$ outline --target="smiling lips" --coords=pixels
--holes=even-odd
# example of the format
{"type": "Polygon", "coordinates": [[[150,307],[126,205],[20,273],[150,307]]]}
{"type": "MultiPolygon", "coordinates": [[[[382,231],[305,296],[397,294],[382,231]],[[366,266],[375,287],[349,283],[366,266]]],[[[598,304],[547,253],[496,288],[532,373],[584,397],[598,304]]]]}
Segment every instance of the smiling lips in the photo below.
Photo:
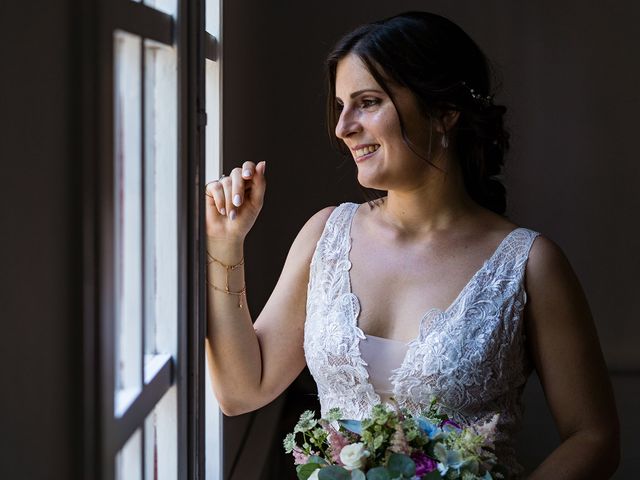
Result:
{"type": "Polygon", "coordinates": [[[357,146],[361,148],[356,148],[355,151],[355,159],[357,160],[364,156],[372,153],[376,151],[377,151],[380,146],[381,145],[375,144],[371,145],[362,146],[357,146]]]}

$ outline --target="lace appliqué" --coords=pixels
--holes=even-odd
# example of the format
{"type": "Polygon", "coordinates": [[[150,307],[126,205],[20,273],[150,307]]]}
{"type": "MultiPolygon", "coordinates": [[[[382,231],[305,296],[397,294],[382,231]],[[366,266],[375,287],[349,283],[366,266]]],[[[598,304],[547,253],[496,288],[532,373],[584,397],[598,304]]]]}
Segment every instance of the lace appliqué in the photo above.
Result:
{"type": "MultiPolygon", "coordinates": [[[[406,355],[401,365],[392,372],[391,381],[394,387],[394,396],[400,405],[416,413],[427,407],[433,395],[437,395],[450,417],[465,422],[481,420],[489,417],[496,411],[501,413],[496,441],[496,454],[516,478],[523,470],[515,460],[513,439],[522,415],[521,394],[532,367],[525,352],[521,318],[526,298],[523,286],[524,269],[531,245],[538,232],[519,227],[508,235],[493,254],[476,273],[447,310],[431,309],[422,317],[418,337],[409,343],[406,355]]],[[[349,251],[351,247],[350,226],[358,204],[345,202],[333,211],[317,244],[310,266],[304,341],[304,349],[308,367],[316,382],[323,416],[333,407],[339,407],[346,418],[361,419],[369,415],[373,406],[381,401],[371,384],[365,363],[361,356],[359,342],[366,337],[357,324],[360,308],[359,299],[351,292],[349,251]]]]}

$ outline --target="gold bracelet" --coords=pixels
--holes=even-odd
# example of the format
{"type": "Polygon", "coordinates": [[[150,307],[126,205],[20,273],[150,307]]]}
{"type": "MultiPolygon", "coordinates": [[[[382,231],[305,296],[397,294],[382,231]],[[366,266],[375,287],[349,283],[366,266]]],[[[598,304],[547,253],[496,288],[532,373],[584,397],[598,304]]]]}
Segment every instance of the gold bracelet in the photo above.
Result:
{"type": "Polygon", "coordinates": [[[226,271],[226,286],[227,292],[229,289],[229,271],[234,269],[244,264],[244,257],[242,258],[240,262],[234,265],[227,265],[212,256],[207,251],[207,255],[209,259],[207,264],[209,265],[214,262],[215,262],[225,267],[226,271]]]}
{"type": "Polygon", "coordinates": [[[242,290],[239,292],[232,292],[227,288],[226,290],[218,287],[214,285],[207,280],[206,282],[208,286],[209,286],[218,291],[220,291],[225,293],[234,295],[238,295],[238,306],[241,310],[243,308],[241,300],[242,298],[242,294],[246,293],[246,286],[244,286],[242,290]]]}

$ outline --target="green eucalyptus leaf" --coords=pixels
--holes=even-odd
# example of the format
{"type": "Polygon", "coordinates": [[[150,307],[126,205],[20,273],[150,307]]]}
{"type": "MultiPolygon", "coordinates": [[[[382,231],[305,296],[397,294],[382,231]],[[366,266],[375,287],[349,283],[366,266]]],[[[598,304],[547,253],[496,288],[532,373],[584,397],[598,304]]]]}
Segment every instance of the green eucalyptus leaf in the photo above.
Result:
{"type": "Polygon", "coordinates": [[[371,469],[367,472],[366,479],[369,480],[391,480],[389,473],[385,467],[377,467],[371,469]]]}
{"type": "Polygon", "coordinates": [[[323,458],[315,455],[311,455],[310,457],[309,455],[307,462],[310,463],[315,463],[321,465],[329,465],[329,463],[323,458]]]}
{"type": "Polygon", "coordinates": [[[389,459],[388,464],[389,473],[394,476],[400,476],[406,478],[410,478],[414,476],[416,471],[416,466],[414,461],[408,456],[403,454],[395,453],[391,454],[389,459]]]}
{"type": "Polygon", "coordinates": [[[332,465],[321,469],[318,474],[319,480],[351,480],[351,473],[347,470],[340,466],[332,465]]]}
{"type": "Polygon", "coordinates": [[[296,468],[297,475],[299,480],[307,480],[316,469],[320,468],[320,465],[316,463],[309,463],[305,464],[299,465],[296,468]]]}
{"type": "Polygon", "coordinates": [[[437,469],[422,476],[422,480],[439,480],[443,479],[443,478],[437,469]]]}
{"type": "Polygon", "coordinates": [[[351,480],[366,480],[365,474],[361,470],[357,469],[351,471],[351,480]]]}

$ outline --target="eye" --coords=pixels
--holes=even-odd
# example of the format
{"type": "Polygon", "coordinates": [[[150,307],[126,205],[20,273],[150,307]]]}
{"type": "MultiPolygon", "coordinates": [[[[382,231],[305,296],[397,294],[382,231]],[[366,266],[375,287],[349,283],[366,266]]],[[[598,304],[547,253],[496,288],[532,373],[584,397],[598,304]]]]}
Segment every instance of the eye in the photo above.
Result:
{"type": "Polygon", "coordinates": [[[378,105],[381,101],[377,98],[366,98],[362,100],[361,105],[362,108],[368,108],[372,106],[378,105]]]}

